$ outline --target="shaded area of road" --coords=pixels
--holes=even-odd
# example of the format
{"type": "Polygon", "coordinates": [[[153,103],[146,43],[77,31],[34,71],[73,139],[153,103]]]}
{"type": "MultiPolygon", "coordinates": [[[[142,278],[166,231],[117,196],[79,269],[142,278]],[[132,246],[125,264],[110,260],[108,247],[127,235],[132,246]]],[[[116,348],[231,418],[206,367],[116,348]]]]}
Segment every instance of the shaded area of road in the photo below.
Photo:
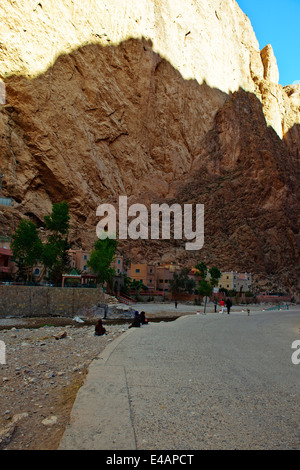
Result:
{"type": "Polygon", "coordinates": [[[300,365],[294,365],[291,360],[293,341],[299,339],[300,313],[297,309],[284,312],[256,312],[249,316],[245,313],[198,315],[184,316],[174,322],[156,323],[130,330],[111,344],[99,358],[92,363],[85,385],[80,389],[72,411],[71,421],[60,444],[60,449],[153,450],[244,449],[300,449],[299,416],[300,365]]]}

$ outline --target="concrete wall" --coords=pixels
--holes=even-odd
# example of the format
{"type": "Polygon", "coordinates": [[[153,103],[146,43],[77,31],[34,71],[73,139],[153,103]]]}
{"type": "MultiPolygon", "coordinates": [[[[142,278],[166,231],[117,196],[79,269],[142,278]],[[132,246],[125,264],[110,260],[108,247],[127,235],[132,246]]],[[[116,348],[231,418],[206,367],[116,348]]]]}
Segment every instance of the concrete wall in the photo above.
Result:
{"type": "Polygon", "coordinates": [[[12,286],[0,285],[0,318],[4,318],[9,316],[18,317],[30,316],[31,317],[56,316],[71,317],[78,316],[87,310],[104,301],[104,295],[102,289],[72,288],[45,287],[25,286],[12,286]]]}

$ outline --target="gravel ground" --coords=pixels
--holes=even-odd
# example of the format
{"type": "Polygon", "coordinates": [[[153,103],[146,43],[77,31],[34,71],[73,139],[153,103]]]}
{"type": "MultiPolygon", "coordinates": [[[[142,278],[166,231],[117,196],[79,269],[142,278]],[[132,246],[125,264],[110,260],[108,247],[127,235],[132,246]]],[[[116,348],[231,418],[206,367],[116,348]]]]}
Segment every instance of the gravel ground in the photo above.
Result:
{"type": "Polygon", "coordinates": [[[0,365],[0,450],[55,450],[58,446],[68,420],[77,393],[84,380],[89,365],[93,359],[101,353],[108,344],[128,329],[128,323],[106,325],[107,335],[99,337],[94,335],[94,325],[75,326],[71,325],[57,326],[45,326],[37,328],[9,328],[0,331],[0,339],[6,344],[6,364],[0,365]],[[61,334],[66,336],[58,339],[61,334]]]}

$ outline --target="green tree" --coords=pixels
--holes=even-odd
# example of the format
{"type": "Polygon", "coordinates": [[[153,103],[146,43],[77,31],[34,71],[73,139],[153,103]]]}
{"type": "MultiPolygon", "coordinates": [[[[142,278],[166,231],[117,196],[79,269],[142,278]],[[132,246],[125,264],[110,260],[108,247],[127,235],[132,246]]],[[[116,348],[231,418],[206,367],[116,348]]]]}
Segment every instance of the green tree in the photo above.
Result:
{"type": "Polygon", "coordinates": [[[147,288],[143,283],[141,280],[132,279],[130,285],[130,289],[136,291],[136,292],[140,292],[143,289],[147,289],[147,288]]]}
{"type": "Polygon", "coordinates": [[[93,273],[97,276],[97,281],[102,285],[106,282],[110,283],[112,279],[116,274],[115,269],[111,267],[111,264],[114,260],[117,248],[118,242],[113,239],[107,238],[103,240],[99,239],[95,242],[94,247],[90,254],[90,258],[87,264],[90,268],[93,273]]]}
{"type": "Polygon", "coordinates": [[[188,276],[189,272],[190,272],[189,268],[184,268],[178,273],[174,272],[173,279],[170,280],[170,285],[171,291],[174,295],[176,293],[185,292],[192,293],[196,286],[196,285],[195,281],[188,276]]]}
{"type": "Polygon", "coordinates": [[[203,262],[199,262],[195,267],[195,268],[198,272],[198,274],[201,278],[201,280],[205,280],[207,275],[208,269],[205,263],[203,262]]]}
{"type": "Polygon", "coordinates": [[[131,290],[135,291],[135,294],[136,300],[140,301],[141,300],[140,293],[143,290],[147,290],[147,286],[143,284],[144,283],[140,280],[136,280],[134,278],[131,282],[130,286],[131,290]]]}
{"type": "Polygon", "coordinates": [[[61,203],[57,203],[53,204],[51,214],[44,217],[46,228],[52,232],[52,236],[59,236],[68,235],[70,225],[69,220],[70,222],[69,207],[66,201],[61,203]]]}
{"type": "Polygon", "coordinates": [[[199,285],[197,290],[198,294],[203,296],[207,296],[209,297],[212,293],[213,286],[210,283],[210,282],[204,280],[200,280],[202,281],[199,281],[199,285]]]}
{"type": "Polygon", "coordinates": [[[12,251],[15,259],[19,267],[20,271],[24,270],[26,273],[26,281],[32,280],[32,273],[33,267],[38,261],[42,257],[43,249],[42,241],[40,240],[36,225],[32,222],[25,219],[22,219],[18,226],[17,230],[13,236],[13,240],[11,246],[12,251]]]}
{"type": "Polygon", "coordinates": [[[129,294],[130,286],[131,288],[132,279],[128,276],[125,274],[122,275],[123,279],[123,285],[121,287],[121,293],[125,294],[129,294]]]}
{"type": "Polygon", "coordinates": [[[218,282],[221,277],[221,272],[217,267],[213,267],[209,269],[210,279],[211,277],[211,282],[212,286],[216,287],[218,284],[218,282]]]}
{"type": "Polygon", "coordinates": [[[49,277],[52,282],[56,283],[60,283],[64,272],[69,272],[71,268],[70,261],[67,251],[70,247],[68,241],[68,236],[70,224],[69,205],[65,202],[53,204],[51,215],[44,216],[45,226],[48,233],[47,241],[44,246],[43,251],[43,263],[45,267],[49,269],[49,277]]]}
{"type": "Polygon", "coordinates": [[[219,289],[220,294],[221,293],[224,293],[226,297],[227,295],[228,297],[228,289],[222,287],[222,288],[219,289]]]}
{"type": "MultiPolygon", "coordinates": [[[[201,295],[204,297],[209,297],[211,296],[213,287],[211,283],[205,280],[201,280],[200,279],[198,288],[197,290],[199,295],[201,295]]],[[[206,302],[205,300],[204,313],[206,312],[206,302]]]]}

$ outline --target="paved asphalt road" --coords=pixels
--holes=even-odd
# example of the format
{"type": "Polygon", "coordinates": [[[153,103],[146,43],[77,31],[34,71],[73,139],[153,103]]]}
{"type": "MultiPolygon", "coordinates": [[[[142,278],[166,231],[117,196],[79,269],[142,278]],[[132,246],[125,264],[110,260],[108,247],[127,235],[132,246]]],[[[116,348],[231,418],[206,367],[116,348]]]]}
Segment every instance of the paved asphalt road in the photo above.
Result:
{"type": "Polygon", "coordinates": [[[80,389],[72,411],[71,421],[61,442],[60,449],[145,450],[274,449],[300,449],[299,407],[300,375],[300,365],[292,364],[292,342],[299,340],[300,310],[255,312],[249,316],[245,313],[194,315],[185,316],[173,322],[155,323],[136,329],[129,330],[116,340],[92,363],[85,385],[80,389]]]}

